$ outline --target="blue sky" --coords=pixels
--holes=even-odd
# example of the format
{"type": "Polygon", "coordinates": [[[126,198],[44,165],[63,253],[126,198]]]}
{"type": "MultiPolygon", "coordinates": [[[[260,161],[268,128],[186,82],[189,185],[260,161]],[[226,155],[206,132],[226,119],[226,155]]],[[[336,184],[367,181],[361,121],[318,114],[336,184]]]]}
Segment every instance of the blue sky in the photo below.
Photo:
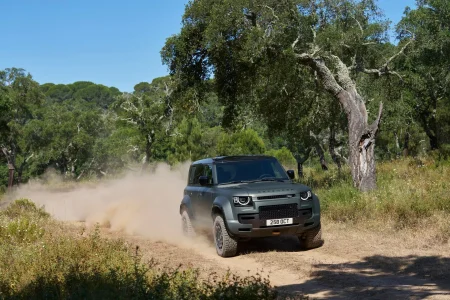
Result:
{"type": "MultiPolygon", "coordinates": [[[[66,84],[82,80],[116,87],[123,91],[132,91],[135,84],[144,81],[150,81],[156,77],[168,74],[167,67],[162,65],[159,53],[167,37],[178,32],[181,26],[181,18],[187,0],[131,0],[127,1],[109,0],[39,0],[0,0],[3,27],[0,48],[0,69],[11,67],[20,67],[31,73],[39,83],[53,82],[66,84]]],[[[415,0],[379,0],[379,5],[394,24],[399,21],[406,5],[413,7],[415,0]]]]}

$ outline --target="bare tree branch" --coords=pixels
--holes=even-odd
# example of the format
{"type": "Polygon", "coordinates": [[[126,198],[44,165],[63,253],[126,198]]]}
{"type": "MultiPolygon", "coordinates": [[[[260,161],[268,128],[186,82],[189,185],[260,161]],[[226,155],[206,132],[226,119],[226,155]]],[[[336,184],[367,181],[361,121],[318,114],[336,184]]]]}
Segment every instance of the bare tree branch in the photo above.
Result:
{"type": "Polygon", "coordinates": [[[400,50],[400,51],[395,54],[386,61],[386,63],[379,69],[387,69],[389,63],[390,63],[396,58],[400,55],[404,53],[404,51],[415,39],[414,35],[400,50]]]}
{"type": "Polygon", "coordinates": [[[361,32],[362,37],[364,34],[364,30],[360,22],[352,15],[351,17],[355,20],[361,32]]]}
{"type": "Polygon", "coordinates": [[[120,118],[121,121],[124,121],[131,124],[136,125],[138,125],[136,124],[138,123],[131,118],[120,118]]]}
{"type": "Polygon", "coordinates": [[[299,34],[295,41],[291,44],[291,48],[294,49],[300,38],[300,36],[299,34]]]}
{"type": "Polygon", "coordinates": [[[325,89],[329,92],[334,96],[337,96],[343,89],[337,82],[329,68],[325,65],[324,61],[320,58],[314,58],[311,54],[303,53],[301,54],[296,54],[296,58],[298,59],[301,64],[307,65],[316,71],[325,89]]]}
{"type": "Polygon", "coordinates": [[[279,18],[275,13],[274,9],[273,8],[268,6],[269,5],[260,5],[258,6],[266,8],[270,10],[271,10],[272,14],[275,19],[279,20],[279,18]]]}
{"type": "Polygon", "coordinates": [[[384,75],[394,75],[398,77],[402,82],[403,80],[402,76],[398,73],[397,72],[386,69],[369,69],[363,68],[361,71],[366,74],[369,74],[376,75],[379,77],[383,76],[384,75]]]}

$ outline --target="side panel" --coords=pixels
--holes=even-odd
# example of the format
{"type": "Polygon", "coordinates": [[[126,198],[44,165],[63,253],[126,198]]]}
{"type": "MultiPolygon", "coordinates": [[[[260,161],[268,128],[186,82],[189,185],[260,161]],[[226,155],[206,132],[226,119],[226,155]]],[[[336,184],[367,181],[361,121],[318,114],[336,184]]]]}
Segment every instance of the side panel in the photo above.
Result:
{"type": "Polygon", "coordinates": [[[191,186],[187,186],[185,189],[185,194],[182,201],[181,205],[186,205],[186,206],[188,209],[189,214],[192,219],[195,219],[195,200],[197,196],[197,194],[196,187],[191,186]]]}

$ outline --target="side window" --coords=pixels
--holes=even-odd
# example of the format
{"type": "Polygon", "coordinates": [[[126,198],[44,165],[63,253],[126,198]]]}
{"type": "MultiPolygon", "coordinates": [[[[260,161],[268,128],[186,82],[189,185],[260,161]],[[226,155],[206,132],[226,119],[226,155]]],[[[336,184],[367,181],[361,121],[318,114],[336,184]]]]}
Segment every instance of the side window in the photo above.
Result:
{"type": "Polygon", "coordinates": [[[210,165],[205,165],[205,171],[204,175],[208,177],[208,182],[209,184],[213,184],[213,177],[212,166],[210,165]]]}
{"type": "Polygon", "coordinates": [[[189,178],[188,183],[189,185],[193,185],[195,180],[195,172],[197,167],[198,166],[194,165],[192,166],[191,167],[189,173],[189,178]]]}
{"type": "Polygon", "coordinates": [[[199,185],[199,177],[202,176],[207,176],[209,179],[209,184],[213,184],[213,180],[212,167],[211,165],[202,165],[198,164],[200,165],[195,165],[191,166],[189,173],[189,179],[188,184],[191,185],[199,185]]]}
{"type": "Polygon", "coordinates": [[[205,165],[196,165],[195,170],[193,176],[193,183],[194,185],[198,185],[199,183],[199,177],[203,175],[204,175],[205,169],[205,165]]]}

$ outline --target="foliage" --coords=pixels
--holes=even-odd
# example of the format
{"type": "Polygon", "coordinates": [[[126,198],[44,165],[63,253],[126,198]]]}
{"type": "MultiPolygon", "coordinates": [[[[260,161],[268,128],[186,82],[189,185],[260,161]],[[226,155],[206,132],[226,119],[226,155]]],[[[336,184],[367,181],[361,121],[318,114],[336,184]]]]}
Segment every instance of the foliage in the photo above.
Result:
{"type": "Polygon", "coordinates": [[[260,154],[264,153],[266,149],[263,141],[257,134],[253,129],[247,129],[242,131],[230,134],[222,134],[217,146],[218,155],[235,155],[244,154],[248,155],[255,154],[260,154]]]}
{"type": "Polygon", "coordinates": [[[266,154],[272,156],[276,157],[281,164],[286,167],[292,167],[296,165],[296,161],[294,157],[290,151],[285,147],[280,148],[282,149],[276,149],[278,150],[272,149],[266,152],[266,154]]]}
{"type": "Polygon", "coordinates": [[[92,103],[101,108],[106,109],[115,101],[115,98],[121,94],[117,88],[113,87],[107,87],[103,85],[85,81],[79,81],[68,85],[60,84],[55,85],[51,83],[43,84],[41,87],[41,91],[46,95],[48,102],[62,102],[73,99],[77,99],[92,103]]]}
{"type": "Polygon", "coordinates": [[[23,172],[32,156],[36,145],[36,139],[32,136],[27,136],[26,131],[26,127],[35,117],[35,110],[43,103],[43,95],[40,90],[38,83],[33,80],[31,74],[25,74],[24,69],[11,68],[4,71],[0,71],[0,108],[2,112],[0,119],[0,150],[6,159],[7,163],[14,167],[18,173],[17,182],[21,182],[23,172]]]}
{"type": "Polygon", "coordinates": [[[403,20],[396,26],[401,42],[412,37],[416,40],[406,54],[407,54],[399,64],[405,75],[405,93],[410,106],[413,110],[415,118],[423,128],[429,139],[431,150],[439,149],[442,144],[450,144],[449,134],[450,130],[450,91],[448,87],[450,82],[450,13],[448,1],[442,0],[426,0],[417,2],[418,6],[416,10],[406,9],[403,20]]]}

